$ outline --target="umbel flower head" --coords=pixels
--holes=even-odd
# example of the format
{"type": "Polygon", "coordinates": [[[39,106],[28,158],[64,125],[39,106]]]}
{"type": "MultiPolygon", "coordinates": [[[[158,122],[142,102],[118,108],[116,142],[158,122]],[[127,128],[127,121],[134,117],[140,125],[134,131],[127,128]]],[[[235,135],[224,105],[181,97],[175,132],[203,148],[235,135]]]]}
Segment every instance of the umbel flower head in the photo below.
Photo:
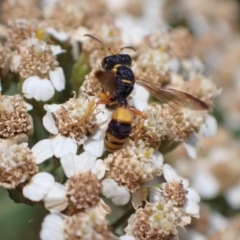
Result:
{"type": "Polygon", "coordinates": [[[4,140],[0,140],[0,186],[2,186],[9,189],[16,188],[22,189],[23,186],[26,185],[33,175],[34,176],[38,171],[38,166],[37,166],[31,150],[27,147],[27,143],[22,143],[22,137],[18,136],[20,137],[4,140]]]}
{"type": "Polygon", "coordinates": [[[4,95],[0,95],[0,113],[1,111],[0,120],[0,138],[9,138],[15,136],[19,134],[25,134],[29,136],[33,133],[33,125],[32,118],[30,114],[28,114],[28,108],[27,104],[23,101],[23,98],[19,95],[10,96],[4,95]]]}
{"type": "MultiPolygon", "coordinates": [[[[62,67],[58,67],[58,62],[55,57],[58,54],[64,52],[60,46],[52,45],[45,43],[47,42],[42,41],[40,37],[33,36],[26,39],[22,43],[12,55],[10,65],[10,70],[20,75],[21,78],[25,80],[23,83],[22,90],[26,98],[33,98],[39,101],[46,101],[50,99],[54,94],[54,88],[58,91],[62,91],[65,87],[65,78],[62,67]]],[[[37,32],[37,34],[41,34],[37,32]]]]}
{"type": "Polygon", "coordinates": [[[109,209],[107,210],[101,207],[98,207],[89,209],[85,212],[79,213],[71,217],[63,215],[57,214],[51,214],[46,216],[43,222],[42,227],[40,234],[40,238],[43,240],[51,240],[54,235],[54,239],[63,240],[81,239],[92,240],[117,240],[118,238],[112,234],[106,223],[105,216],[109,213],[109,209]]]}

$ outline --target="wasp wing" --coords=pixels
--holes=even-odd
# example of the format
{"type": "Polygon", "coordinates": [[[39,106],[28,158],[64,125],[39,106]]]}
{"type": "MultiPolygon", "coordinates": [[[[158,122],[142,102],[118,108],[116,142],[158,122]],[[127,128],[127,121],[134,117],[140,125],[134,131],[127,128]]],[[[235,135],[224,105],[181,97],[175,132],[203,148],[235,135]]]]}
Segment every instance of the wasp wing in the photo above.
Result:
{"type": "Polygon", "coordinates": [[[104,91],[110,93],[110,94],[114,94],[116,91],[117,86],[116,83],[117,83],[116,78],[116,74],[112,71],[104,71],[99,69],[95,71],[95,76],[101,84],[103,87],[104,91]]]}
{"type": "Polygon", "coordinates": [[[176,110],[180,108],[186,108],[196,110],[208,110],[209,106],[205,103],[199,99],[187,93],[173,89],[165,87],[163,87],[159,84],[153,83],[137,77],[135,77],[136,83],[144,87],[145,88],[155,97],[162,103],[165,103],[172,107],[172,108],[176,110]]]}

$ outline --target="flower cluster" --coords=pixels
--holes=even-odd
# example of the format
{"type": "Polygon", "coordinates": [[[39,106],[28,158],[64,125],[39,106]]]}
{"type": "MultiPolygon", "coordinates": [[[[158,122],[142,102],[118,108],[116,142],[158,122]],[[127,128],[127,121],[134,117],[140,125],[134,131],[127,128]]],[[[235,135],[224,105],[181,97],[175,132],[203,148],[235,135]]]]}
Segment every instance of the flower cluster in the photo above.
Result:
{"type": "MultiPolygon", "coordinates": [[[[221,194],[232,208],[239,208],[240,202],[237,193],[239,189],[239,182],[237,158],[239,151],[235,154],[237,147],[232,145],[220,150],[203,145],[208,141],[204,138],[216,134],[217,124],[215,117],[210,114],[214,106],[214,99],[222,92],[215,82],[206,76],[204,53],[198,50],[199,38],[186,28],[178,27],[170,31],[161,16],[160,9],[166,9],[164,18],[172,22],[172,9],[167,6],[160,6],[159,1],[151,1],[147,7],[136,1],[118,3],[114,4],[106,0],[97,1],[85,0],[41,1],[41,10],[35,0],[29,0],[24,3],[18,0],[12,1],[4,0],[0,6],[0,77],[1,81],[0,112],[0,185],[9,191],[16,190],[21,197],[11,196],[13,200],[30,204],[38,204],[50,213],[43,220],[40,236],[41,240],[95,239],[148,240],[152,239],[167,240],[178,240],[181,235],[181,230],[190,227],[189,233],[198,224],[192,219],[200,217],[200,196],[206,200],[221,194]],[[131,121],[121,122],[114,114],[119,105],[117,101],[110,101],[119,88],[108,70],[102,81],[96,76],[103,73],[102,64],[105,56],[128,53],[133,62],[131,67],[135,78],[134,89],[126,99],[131,117],[131,121]],[[204,153],[199,154],[199,159],[185,166],[186,152],[191,158],[197,159],[197,147],[200,141],[204,147],[204,153]],[[123,132],[125,124],[131,131],[124,137],[112,134],[118,126],[123,132]],[[110,153],[105,146],[108,140],[109,144],[122,143],[121,147],[110,153]],[[185,148],[172,153],[173,158],[165,156],[182,143],[185,148]],[[229,176],[227,180],[223,177],[224,173],[229,176]],[[135,47],[128,47],[131,42],[135,47]],[[202,103],[205,109],[199,107],[202,103]],[[140,86],[141,81],[146,82],[140,86]],[[166,95],[160,95],[165,91],[166,95]]],[[[187,21],[192,22],[195,30],[196,19],[189,13],[190,9],[196,11],[193,5],[181,0],[178,4],[184,6],[187,21]]],[[[205,14],[206,9],[200,4],[201,14],[205,14]]],[[[202,218],[203,224],[211,220],[202,218]]]]}

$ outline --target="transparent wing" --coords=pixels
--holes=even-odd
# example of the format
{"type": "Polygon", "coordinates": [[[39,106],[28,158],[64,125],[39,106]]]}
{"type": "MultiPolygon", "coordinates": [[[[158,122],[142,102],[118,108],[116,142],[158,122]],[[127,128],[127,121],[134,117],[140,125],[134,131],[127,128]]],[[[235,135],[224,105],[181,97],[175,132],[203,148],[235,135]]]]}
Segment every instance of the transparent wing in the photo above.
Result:
{"type": "Polygon", "coordinates": [[[208,110],[209,106],[205,103],[199,99],[187,93],[172,89],[171,88],[163,87],[159,84],[153,83],[137,77],[135,77],[135,79],[136,83],[144,87],[145,88],[155,97],[162,103],[165,103],[172,107],[172,108],[176,110],[180,108],[187,108],[195,110],[208,110]]]}

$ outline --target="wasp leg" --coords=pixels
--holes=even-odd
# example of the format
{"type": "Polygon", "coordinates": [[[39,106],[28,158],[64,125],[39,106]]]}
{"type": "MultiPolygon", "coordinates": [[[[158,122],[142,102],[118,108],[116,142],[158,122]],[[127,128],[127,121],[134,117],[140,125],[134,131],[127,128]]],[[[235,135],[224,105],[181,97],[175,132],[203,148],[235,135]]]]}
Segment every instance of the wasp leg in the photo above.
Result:
{"type": "Polygon", "coordinates": [[[130,107],[128,107],[134,114],[139,116],[144,119],[146,119],[147,118],[145,114],[142,112],[134,108],[130,107]]]}

